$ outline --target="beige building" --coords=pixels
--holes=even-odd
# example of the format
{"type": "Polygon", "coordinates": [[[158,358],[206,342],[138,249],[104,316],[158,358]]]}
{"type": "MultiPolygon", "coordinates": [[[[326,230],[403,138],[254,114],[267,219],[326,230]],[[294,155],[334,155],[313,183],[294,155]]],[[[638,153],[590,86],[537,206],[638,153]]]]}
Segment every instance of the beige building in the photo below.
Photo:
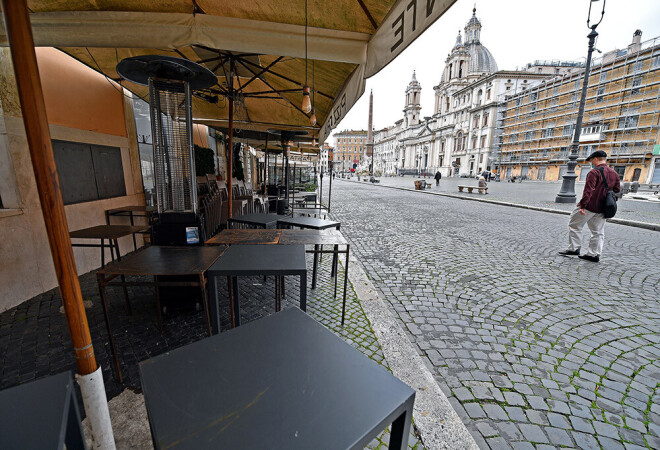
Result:
{"type": "Polygon", "coordinates": [[[500,99],[504,93],[511,94],[529,89],[548,77],[575,69],[576,64],[556,62],[538,62],[528,65],[521,70],[499,70],[494,57],[481,40],[482,25],[476,14],[476,8],[465,26],[463,35],[459,34],[445,61],[445,67],[440,76],[440,83],[434,87],[435,103],[432,116],[423,116],[420,101],[422,87],[414,73],[405,91],[404,116],[392,126],[377,131],[374,136],[374,156],[375,173],[379,175],[418,174],[441,172],[442,176],[456,176],[473,177],[485,170],[492,170],[495,162],[493,156],[497,146],[496,117],[500,99]]]}
{"type": "MultiPolygon", "coordinates": [[[[632,43],[625,49],[608,52],[593,64],[590,75],[583,124],[581,131],[577,172],[580,180],[584,180],[589,168],[584,158],[596,150],[603,150],[609,155],[608,162],[619,174],[622,180],[660,183],[660,149],[657,145],[660,125],[660,38],[641,43],[641,30],[634,33],[632,43]]],[[[495,158],[495,165],[501,168],[502,177],[523,176],[533,180],[559,180],[567,169],[566,163],[573,137],[584,74],[584,69],[550,78],[524,92],[504,97],[498,112],[501,151],[495,158]]]]}
{"type": "Polygon", "coordinates": [[[335,134],[335,143],[333,156],[334,160],[334,171],[350,171],[354,164],[360,164],[365,156],[367,140],[367,130],[346,130],[335,134]]]}

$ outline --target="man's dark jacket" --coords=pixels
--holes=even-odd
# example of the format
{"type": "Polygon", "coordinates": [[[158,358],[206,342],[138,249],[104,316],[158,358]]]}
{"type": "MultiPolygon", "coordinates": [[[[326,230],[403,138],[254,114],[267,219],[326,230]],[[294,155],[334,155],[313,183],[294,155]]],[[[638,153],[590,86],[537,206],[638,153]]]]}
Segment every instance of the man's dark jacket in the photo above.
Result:
{"type": "Polygon", "coordinates": [[[610,189],[618,193],[620,190],[620,182],[618,173],[605,164],[601,164],[596,168],[590,170],[587,176],[582,198],[577,205],[579,207],[595,213],[602,213],[602,207],[607,191],[601,175],[600,171],[603,170],[610,189]]]}

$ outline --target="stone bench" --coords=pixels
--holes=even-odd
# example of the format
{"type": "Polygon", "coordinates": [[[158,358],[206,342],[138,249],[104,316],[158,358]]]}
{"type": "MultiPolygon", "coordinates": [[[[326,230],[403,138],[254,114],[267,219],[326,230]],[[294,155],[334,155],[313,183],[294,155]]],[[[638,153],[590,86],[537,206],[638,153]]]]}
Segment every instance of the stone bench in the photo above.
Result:
{"type": "Polygon", "coordinates": [[[478,193],[483,193],[488,194],[488,187],[471,186],[463,185],[459,185],[458,188],[460,192],[463,192],[463,189],[467,189],[468,193],[472,193],[474,189],[478,189],[478,193]],[[484,192],[481,191],[486,191],[484,192]]]}

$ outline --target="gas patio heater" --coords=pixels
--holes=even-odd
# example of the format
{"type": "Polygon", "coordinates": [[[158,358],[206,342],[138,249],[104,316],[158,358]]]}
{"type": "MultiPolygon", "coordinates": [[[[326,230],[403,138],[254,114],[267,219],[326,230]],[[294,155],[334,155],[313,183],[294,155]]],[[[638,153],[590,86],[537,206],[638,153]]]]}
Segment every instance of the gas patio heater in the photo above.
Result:
{"type": "Polygon", "coordinates": [[[199,244],[204,242],[203,229],[198,211],[195,167],[193,150],[192,109],[192,91],[206,89],[217,84],[217,78],[210,70],[189,60],[159,55],[144,55],[123,59],[117,66],[117,72],[122,78],[137,84],[148,86],[154,160],[154,180],[157,202],[157,218],[152,227],[152,243],[156,245],[176,245],[199,244]]]}

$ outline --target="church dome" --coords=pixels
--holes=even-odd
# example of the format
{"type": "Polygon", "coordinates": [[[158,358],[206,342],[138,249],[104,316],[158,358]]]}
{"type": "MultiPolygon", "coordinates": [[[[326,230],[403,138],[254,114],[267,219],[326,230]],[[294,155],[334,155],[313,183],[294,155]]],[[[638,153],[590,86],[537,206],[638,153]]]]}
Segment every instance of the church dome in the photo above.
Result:
{"type": "Polygon", "coordinates": [[[498,71],[498,66],[491,52],[483,45],[477,42],[474,42],[466,46],[470,54],[470,60],[468,70],[469,73],[492,73],[498,71]]]}

